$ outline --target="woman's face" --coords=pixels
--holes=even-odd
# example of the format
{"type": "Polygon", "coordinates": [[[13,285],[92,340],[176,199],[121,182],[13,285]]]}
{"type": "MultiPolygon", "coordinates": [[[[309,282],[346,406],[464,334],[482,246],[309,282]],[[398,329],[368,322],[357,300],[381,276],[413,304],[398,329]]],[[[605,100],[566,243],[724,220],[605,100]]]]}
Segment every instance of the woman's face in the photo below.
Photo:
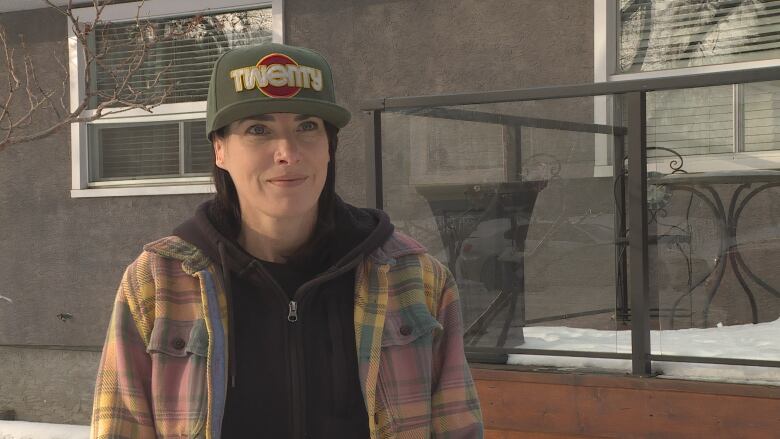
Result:
{"type": "Polygon", "coordinates": [[[229,173],[235,185],[242,210],[251,209],[274,218],[289,218],[316,213],[317,202],[326,180],[329,160],[328,141],[323,120],[318,117],[288,113],[275,113],[256,116],[231,123],[227,128],[225,137],[214,137],[216,165],[229,173]]]}

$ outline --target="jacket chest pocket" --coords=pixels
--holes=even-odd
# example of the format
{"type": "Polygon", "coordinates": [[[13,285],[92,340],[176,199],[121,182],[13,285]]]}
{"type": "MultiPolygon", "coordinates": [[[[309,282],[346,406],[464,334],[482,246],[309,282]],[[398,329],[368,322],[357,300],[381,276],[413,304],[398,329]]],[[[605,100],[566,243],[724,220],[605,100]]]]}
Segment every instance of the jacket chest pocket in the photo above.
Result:
{"type": "Polygon", "coordinates": [[[158,435],[165,437],[201,437],[207,414],[207,369],[208,335],[204,320],[180,321],[159,318],[155,320],[147,350],[152,358],[152,408],[158,435]]]}
{"type": "Polygon", "coordinates": [[[388,311],[383,329],[379,376],[378,402],[382,404],[389,415],[393,430],[397,433],[428,428],[431,414],[432,359],[432,346],[435,331],[441,330],[441,325],[430,313],[426,305],[419,302],[397,311],[388,311]]]}

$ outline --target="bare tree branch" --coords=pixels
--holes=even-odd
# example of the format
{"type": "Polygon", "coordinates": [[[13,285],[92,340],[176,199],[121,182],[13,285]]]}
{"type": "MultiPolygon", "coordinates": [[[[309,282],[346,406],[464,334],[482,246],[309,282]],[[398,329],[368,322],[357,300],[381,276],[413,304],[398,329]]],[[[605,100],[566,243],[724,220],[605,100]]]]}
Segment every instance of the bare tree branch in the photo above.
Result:
{"type": "Polygon", "coordinates": [[[72,0],[65,6],[57,6],[49,0],[43,1],[67,18],[73,34],[79,45],[83,61],[80,65],[84,80],[82,85],[84,93],[77,105],[68,105],[67,100],[70,90],[70,72],[67,64],[58,55],[53,57],[64,77],[54,85],[40,79],[34,60],[21,34],[18,44],[11,44],[4,29],[0,25],[0,57],[5,64],[7,74],[5,95],[0,94],[0,151],[9,146],[44,138],[74,123],[90,122],[106,116],[134,110],[139,110],[151,113],[154,107],[161,105],[173,94],[173,80],[166,83],[165,76],[172,64],[157,67],[153,77],[139,84],[143,70],[149,68],[147,64],[149,52],[156,44],[182,36],[196,24],[186,23],[182,30],[159,36],[155,35],[154,26],[141,17],[144,0],[138,4],[134,23],[117,27],[102,19],[104,9],[112,0],[103,1],[93,0],[94,19],[84,23],[73,10],[72,0]],[[119,42],[126,51],[116,50],[117,42],[111,31],[119,34],[119,42]],[[109,60],[109,56],[118,53],[126,53],[125,58],[109,60]],[[101,48],[91,45],[90,40],[101,40],[101,48]],[[95,72],[102,76],[98,85],[95,72]]]}

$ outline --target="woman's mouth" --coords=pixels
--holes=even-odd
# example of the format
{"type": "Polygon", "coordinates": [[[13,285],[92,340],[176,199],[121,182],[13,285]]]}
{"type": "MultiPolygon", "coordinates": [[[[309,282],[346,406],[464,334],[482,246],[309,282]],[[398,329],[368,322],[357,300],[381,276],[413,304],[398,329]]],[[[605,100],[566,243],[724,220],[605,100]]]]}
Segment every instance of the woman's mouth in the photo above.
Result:
{"type": "Polygon", "coordinates": [[[291,177],[289,178],[285,177],[284,178],[272,179],[268,182],[278,187],[282,187],[286,188],[295,187],[300,185],[304,183],[307,177],[291,177]]]}

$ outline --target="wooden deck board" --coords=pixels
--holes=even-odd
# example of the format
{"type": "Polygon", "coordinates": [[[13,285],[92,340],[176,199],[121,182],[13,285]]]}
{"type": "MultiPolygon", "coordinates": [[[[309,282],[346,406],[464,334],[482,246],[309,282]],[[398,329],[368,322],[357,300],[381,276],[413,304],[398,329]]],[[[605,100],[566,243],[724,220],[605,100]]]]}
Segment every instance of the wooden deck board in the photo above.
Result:
{"type": "Polygon", "coordinates": [[[577,438],[662,438],[666,439],[711,438],[778,438],[780,434],[780,387],[768,386],[699,382],[622,376],[586,375],[479,369],[473,369],[483,409],[488,438],[501,439],[529,438],[550,439],[577,438]]]}

